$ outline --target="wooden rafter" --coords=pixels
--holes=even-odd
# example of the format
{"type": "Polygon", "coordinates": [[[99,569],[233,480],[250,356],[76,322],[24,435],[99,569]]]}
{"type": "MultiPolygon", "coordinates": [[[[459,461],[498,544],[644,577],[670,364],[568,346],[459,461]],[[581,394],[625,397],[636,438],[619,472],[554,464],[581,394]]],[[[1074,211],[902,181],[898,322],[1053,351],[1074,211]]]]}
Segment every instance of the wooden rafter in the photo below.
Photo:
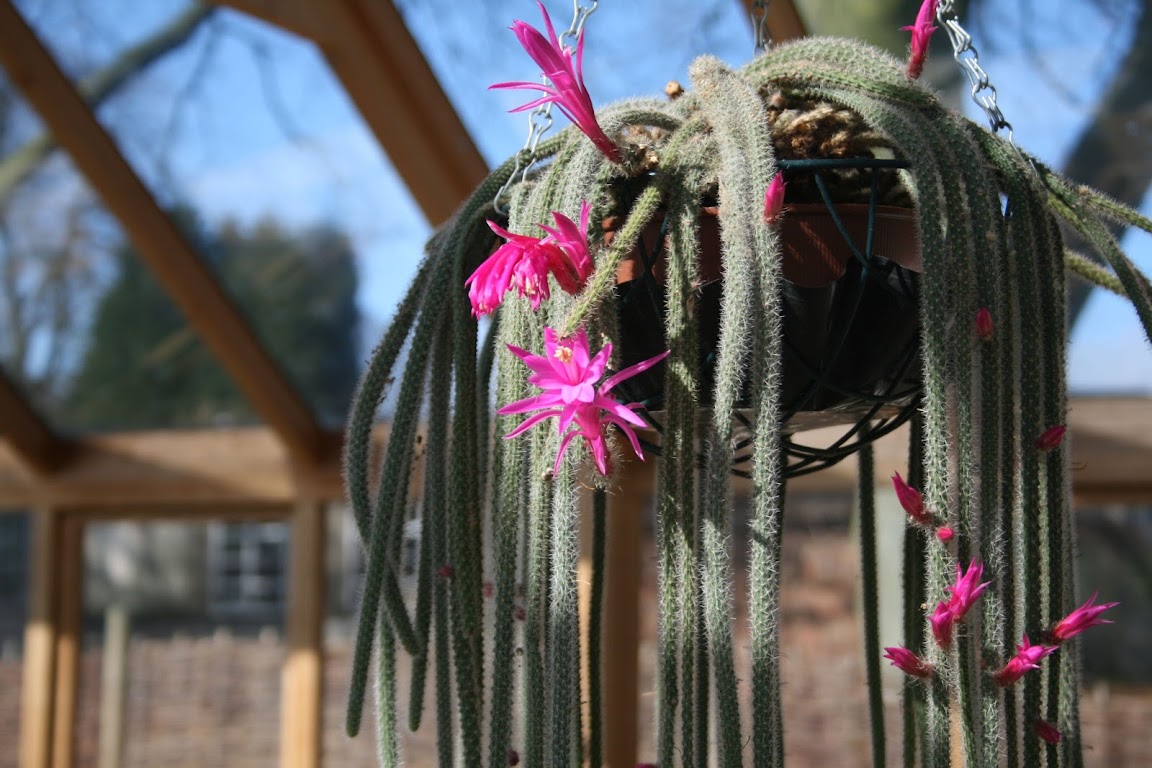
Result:
{"type": "MultiPolygon", "coordinates": [[[[770,37],[775,42],[782,42],[803,37],[807,35],[805,24],[797,9],[793,0],[771,0],[767,5],[767,16],[766,23],[770,37]]],[[[741,0],[745,8],[751,13],[754,5],[754,0],[741,0]]]]}
{"type": "Polygon", "coordinates": [[[308,3],[301,0],[211,0],[249,14],[316,42],[428,220],[435,225],[444,222],[487,175],[487,165],[391,0],[327,0],[321,3],[308,3]]]}
{"type": "Polygon", "coordinates": [[[30,404],[16,385],[1,368],[0,370],[0,438],[4,438],[28,467],[39,473],[48,473],[60,467],[68,457],[68,442],[53,432],[48,424],[30,404]]]}
{"type": "Polygon", "coordinates": [[[305,400],[288,379],[196,251],[160,207],[83,100],[78,91],[9,0],[0,0],[0,63],[59,143],[120,223],[154,275],[258,413],[281,438],[298,461],[313,462],[325,443],[325,434],[305,400]]]}

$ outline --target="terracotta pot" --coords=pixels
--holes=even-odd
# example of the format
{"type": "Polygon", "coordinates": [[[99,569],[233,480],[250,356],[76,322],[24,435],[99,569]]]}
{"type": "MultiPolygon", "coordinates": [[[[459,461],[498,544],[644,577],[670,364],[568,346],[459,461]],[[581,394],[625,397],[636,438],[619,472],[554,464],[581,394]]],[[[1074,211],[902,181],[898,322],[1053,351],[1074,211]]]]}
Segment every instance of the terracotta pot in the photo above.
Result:
{"type": "MultiPolygon", "coordinates": [[[[867,276],[849,241],[862,256],[867,246],[868,205],[838,205],[839,226],[823,204],[787,206],[781,223],[783,283],[784,375],[782,402],[786,419],[803,412],[826,411],[821,421],[836,423],[853,421],[877,400],[904,400],[919,387],[918,346],[918,275],[922,270],[912,209],[877,206],[872,249],[876,263],[867,276]]],[[[648,226],[637,248],[618,269],[617,301],[620,324],[620,366],[630,365],[664,351],[664,249],[659,246],[661,222],[648,226]]],[[[701,280],[695,310],[700,343],[701,405],[709,405],[713,385],[723,284],[719,227],[715,208],[703,208],[700,222],[701,280]]],[[[646,403],[653,411],[663,407],[663,364],[621,385],[621,397],[646,403]]],[[[605,219],[605,240],[609,241],[619,222],[605,219]]],[[[805,419],[797,418],[793,427],[806,428],[805,419]]]]}

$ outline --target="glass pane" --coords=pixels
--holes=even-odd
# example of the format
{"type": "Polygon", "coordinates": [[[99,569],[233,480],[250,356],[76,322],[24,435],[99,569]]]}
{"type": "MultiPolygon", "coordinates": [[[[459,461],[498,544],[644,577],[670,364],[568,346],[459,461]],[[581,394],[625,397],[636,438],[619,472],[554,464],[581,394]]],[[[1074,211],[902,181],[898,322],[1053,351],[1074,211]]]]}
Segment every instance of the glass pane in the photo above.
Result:
{"type": "MultiPolygon", "coordinates": [[[[15,745],[19,743],[23,664],[23,650],[28,591],[30,538],[30,515],[0,509],[0,744],[15,745]]],[[[19,756],[16,749],[10,746],[0,749],[0,768],[15,768],[19,756]]]]}
{"type": "Polygon", "coordinates": [[[118,766],[196,765],[201,766],[266,766],[274,763],[279,750],[281,672],[287,654],[283,636],[285,610],[288,527],[286,523],[113,522],[88,525],[85,534],[84,624],[74,742],[76,765],[94,765],[103,758],[118,766]]]}
{"type": "MultiPolygon", "coordinates": [[[[364,562],[361,547],[349,507],[334,503],[328,510],[329,541],[327,602],[328,616],[325,624],[324,653],[325,666],[322,758],[325,765],[350,766],[376,766],[375,706],[370,693],[364,709],[361,732],[354,740],[347,738],[344,727],[351,669],[353,647],[364,562]]],[[[406,765],[427,766],[436,765],[436,731],[433,684],[426,685],[423,721],[417,733],[408,732],[411,661],[401,650],[397,655],[397,698],[402,737],[401,753],[406,765]]],[[[411,605],[415,598],[415,577],[409,569],[404,569],[401,586],[411,605]]],[[[406,550],[419,546],[418,534],[410,525],[406,530],[406,550]]],[[[431,683],[435,660],[431,653],[427,680],[431,683]]]]}
{"type": "MultiPolygon", "coordinates": [[[[194,30],[133,78],[132,87],[116,93],[98,110],[98,118],[114,137],[128,161],[157,197],[182,216],[199,252],[237,302],[266,346],[325,422],[340,424],[353,391],[362,357],[362,325],[374,336],[397,301],[406,280],[396,280],[397,270],[410,275],[420,258],[429,228],[314,44],[232,11],[218,9],[193,25],[194,30]],[[383,308],[362,316],[361,303],[383,308]]],[[[134,43],[152,41],[184,24],[196,5],[169,1],[150,7],[137,39],[117,39],[93,53],[98,68],[110,66],[134,43]]],[[[65,61],[88,47],[67,22],[60,31],[46,19],[38,27],[65,61]]],[[[136,15],[136,2],[114,0],[85,7],[90,24],[115,28],[125,11],[136,15]]]]}
{"type": "MultiPolygon", "coordinates": [[[[6,322],[0,323],[0,365],[54,427],[67,432],[132,428],[183,427],[253,423],[254,414],[215,360],[131,249],[120,229],[66,157],[55,152],[0,197],[0,301],[6,322]]],[[[7,82],[0,78],[0,96],[6,100],[9,125],[0,131],[0,163],[44,134],[41,126],[25,103],[15,96],[7,82]]],[[[193,219],[190,213],[179,220],[191,228],[193,219]]]]}

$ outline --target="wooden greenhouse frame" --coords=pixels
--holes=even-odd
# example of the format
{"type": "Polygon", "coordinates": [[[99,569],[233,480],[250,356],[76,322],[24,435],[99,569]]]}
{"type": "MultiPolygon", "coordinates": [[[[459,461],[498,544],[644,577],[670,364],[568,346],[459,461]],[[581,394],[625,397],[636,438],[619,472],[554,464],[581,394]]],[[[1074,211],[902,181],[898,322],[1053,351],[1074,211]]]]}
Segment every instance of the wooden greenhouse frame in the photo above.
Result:
{"type": "MultiPolygon", "coordinates": [[[[324,428],[233,302],[122,155],[74,85],[9,0],[0,0],[0,65],[123,228],[144,261],[267,427],[257,428],[140,432],[71,438],[43,419],[1,371],[0,381],[0,507],[28,509],[33,519],[20,743],[21,768],[64,768],[72,763],[83,570],[82,539],[86,523],[110,519],[281,520],[291,525],[286,663],[283,667],[280,766],[306,768],[320,764],[325,554],[325,505],[344,497],[340,474],[341,434],[324,428]]],[[[377,0],[213,0],[310,40],[319,48],[431,223],[443,222],[487,174],[486,165],[393,3],[377,0]]],[[[1152,501],[1152,401],[1140,398],[1074,399],[1071,423],[1075,490],[1080,501],[1152,501]]],[[[640,563],[628,550],[640,535],[640,514],[619,514],[644,508],[651,488],[651,466],[634,465],[610,517],[610,564],[617,587],[608,595],[605,648],[611,649],[606,678],[619,687],[607,696],[608,765],[635,763],[637,590],[640,563]]],[[[776,41],[804,35],[803,23],[790,0],[772,0],[767,22],[776,41]]],[[[854,489],[855,471],[843,466],[795,481],[796,489],[854,489]]],[[[901,436],[878,445],[877,467],[905,466],[901,436]]]]}

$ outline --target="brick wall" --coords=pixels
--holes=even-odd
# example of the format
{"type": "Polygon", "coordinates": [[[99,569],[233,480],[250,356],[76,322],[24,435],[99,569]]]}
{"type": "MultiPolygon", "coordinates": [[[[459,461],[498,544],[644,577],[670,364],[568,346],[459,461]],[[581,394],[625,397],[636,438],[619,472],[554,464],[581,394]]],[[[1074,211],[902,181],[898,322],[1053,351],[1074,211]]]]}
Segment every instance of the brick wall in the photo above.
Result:
{"type": "MultiPolygon", "coordinates": [[[[160,639],[134,637],[130,644],[124,766],[180,766],[244,768],[276,765],[278,756],[280,673],[286,650],[275,632],[257,636],[217,635],[160,639]]],[[[855,605],[857,547],[844,528],[790,529],[786,535],[782,643],[788,764],[798,766],[866,766],[869,753],[866,696],[855,605]]],[[[1082,702],[1087,766],[1152,766],[1152,686],[1120,686],[1099,683],[1085,689],[1082,702]]],[[[325,685],[324,756],[330,766],[372,766],[376,762],[371,713],[366,713],[364,734],[352,741],[342,734],[350,650],[346,641],[329,646],[325,685]]],[[[77,766],[94,766],[99,728],[100,650],[83,652],[76,740],[77,766]]],[[[0,745],[18,743],[19,659],[0,660],[0,745]]],[[[642,723],[652,723],[655,618],[646,616],[642,654],[642,723]]],[[[405,740],[409,766],[431,766],[434,753],[434,725],[429,702],[423,731],[405,740]]],[[[886,692],[889,765],[899,765],[899,677],[891,677],[891,688],[886,692]]],[[[16,767],[15,751],[0,748],[0,768],[16,767]]],[[[652,733],[644,733],[642,759],[652,759],[652,733]]],[[[650,568],[645,589],[654,593],[654,576],[650,568]]],[[[654,594],[648,594],[641,604],[655,605],[654,594]]],[[[406,699],[407,679],[398,684],[406,699]]]]}

